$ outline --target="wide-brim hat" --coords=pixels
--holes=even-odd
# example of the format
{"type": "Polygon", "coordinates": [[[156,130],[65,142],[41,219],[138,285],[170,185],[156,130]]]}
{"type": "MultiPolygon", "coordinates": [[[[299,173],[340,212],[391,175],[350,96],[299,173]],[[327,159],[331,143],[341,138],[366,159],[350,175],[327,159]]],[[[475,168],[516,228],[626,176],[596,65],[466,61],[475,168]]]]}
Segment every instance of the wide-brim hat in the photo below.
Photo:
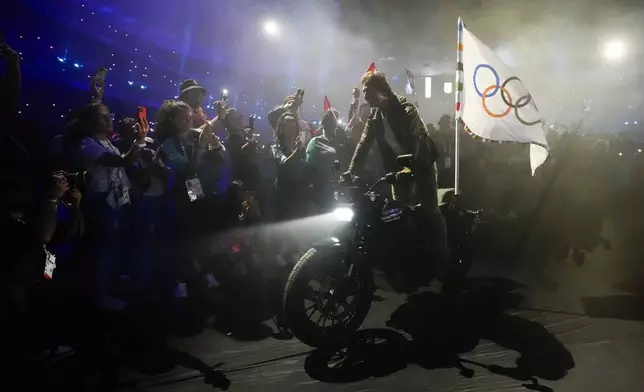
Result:
{"type": "Polygon", "coordinates": [[[181,83],[179,87],[180,92],[180,96],[189,91],[194,90],[198,90],[202,91],[204,95],[206,94],[206,90],[204,87],[200,86],[196,79],[188,79],[181,82],[181,83]]]}

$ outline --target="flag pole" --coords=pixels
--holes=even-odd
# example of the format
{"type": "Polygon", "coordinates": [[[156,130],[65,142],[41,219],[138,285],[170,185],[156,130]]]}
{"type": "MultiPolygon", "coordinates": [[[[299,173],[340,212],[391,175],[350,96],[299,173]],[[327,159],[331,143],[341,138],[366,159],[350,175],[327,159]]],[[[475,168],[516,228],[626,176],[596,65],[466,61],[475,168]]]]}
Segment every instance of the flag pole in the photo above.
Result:
{"type": "Polygon", "coordinates": [[[457,59],[455,79],[455,125],[455,131],[454,168],[454,185],[455,195],[460,195],[460,140],[464,125],[461,118],[463,99],[463,47],[462,43],[463,25],[463,20],[459,16],[458,20],[457,35],[457,59]]]}

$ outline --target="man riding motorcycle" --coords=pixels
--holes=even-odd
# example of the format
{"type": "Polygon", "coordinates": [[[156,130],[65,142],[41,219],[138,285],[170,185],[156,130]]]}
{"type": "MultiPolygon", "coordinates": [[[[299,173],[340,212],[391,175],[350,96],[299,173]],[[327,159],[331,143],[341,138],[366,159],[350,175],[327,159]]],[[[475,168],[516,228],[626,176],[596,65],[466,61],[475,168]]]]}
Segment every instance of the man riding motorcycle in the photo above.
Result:
{"type": "Polygon", "coordinates": [[[394,94],[384,74],[377,72],[367,72],[361,79],[362,90],[366,101],[372,108],[360,140],[357,146],[345,177],[351,177],[364,166],[368,153],[375,139],[381,154],[385,172],[395,172],[401,169],[397,167],[397,155],[412,154],[414,162],[414,183],[401,183],[392,185],[392,198],[406,204],[421,203],[423,213],[426,217],[427,228],[426,235],[430,236],[429,240],[433,262],[438,266],[438,279],[445,277],[450,258],[445,221],[439,209],[437,189],[437,173],[436,162],[438,155],[438,150],[418,112],[417,107],[405,98],[394,94]]]}

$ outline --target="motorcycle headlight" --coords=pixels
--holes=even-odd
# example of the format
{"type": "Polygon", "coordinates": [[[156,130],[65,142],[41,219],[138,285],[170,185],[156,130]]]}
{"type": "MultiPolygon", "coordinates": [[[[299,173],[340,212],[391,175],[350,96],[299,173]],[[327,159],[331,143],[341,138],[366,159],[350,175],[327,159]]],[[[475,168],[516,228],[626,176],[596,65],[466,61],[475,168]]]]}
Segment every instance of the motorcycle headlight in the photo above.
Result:
{"type": "Polygon", "coordinates": [[[333,211],[333,215],[338,221],[345,222],[351,222],[354,216],[354,214],[353,210],[349,207],[338,207],[333,211]]]}

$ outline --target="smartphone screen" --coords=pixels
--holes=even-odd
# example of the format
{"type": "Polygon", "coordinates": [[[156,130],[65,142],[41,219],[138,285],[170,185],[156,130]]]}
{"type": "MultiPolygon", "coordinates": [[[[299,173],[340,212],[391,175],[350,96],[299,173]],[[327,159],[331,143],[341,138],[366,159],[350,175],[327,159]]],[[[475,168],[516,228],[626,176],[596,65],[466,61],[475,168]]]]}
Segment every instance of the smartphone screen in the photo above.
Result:
{"type": "Polygon", "coordinates": [[[308,141],[307,136],[307,132],[305,131],[303,131],[299,133],[299,138],[302,144],[303,143],[305,147],[308,141]]]}

